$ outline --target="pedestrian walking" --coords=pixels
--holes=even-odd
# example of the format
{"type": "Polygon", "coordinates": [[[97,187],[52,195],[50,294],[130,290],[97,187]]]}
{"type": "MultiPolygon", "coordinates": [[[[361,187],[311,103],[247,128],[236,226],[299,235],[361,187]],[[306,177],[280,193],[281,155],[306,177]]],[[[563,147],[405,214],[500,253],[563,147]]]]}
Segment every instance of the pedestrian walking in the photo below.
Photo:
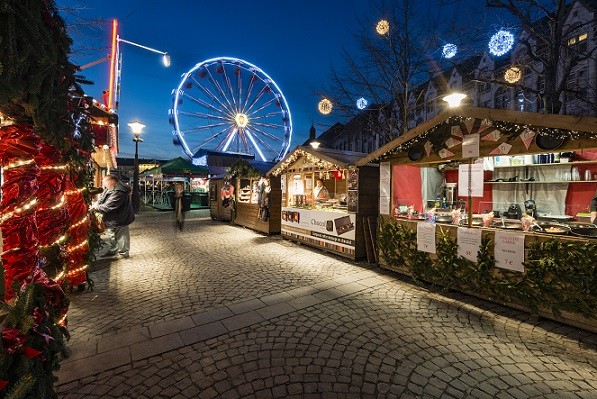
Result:
{"type": "Polygon", "coordinates": [[[114,175],[106,175],[103,179],[103,183],[104,191],[96,204],[92,206],[92,209],[102,214],[104,223],[109,239],[109,251],[103,256],[112,256],[119,255],[125,258],[129,258],[130,240],[129,225],[135,220],[135,216],[131,202],[130,190],[114,175]]]}

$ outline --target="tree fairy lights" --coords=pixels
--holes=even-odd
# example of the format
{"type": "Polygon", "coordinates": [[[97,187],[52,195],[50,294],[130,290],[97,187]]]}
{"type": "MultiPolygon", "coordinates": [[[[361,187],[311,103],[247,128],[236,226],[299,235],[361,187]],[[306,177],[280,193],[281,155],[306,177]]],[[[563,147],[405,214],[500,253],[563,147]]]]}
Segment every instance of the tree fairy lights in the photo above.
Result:
{"type": "Polygon", "coordinates": [[[385,35],[389,32],[389,28],[390,26],[388,21],[383,19],[379,21],[376,26],[376,32],[381,35],[385,35]]]}
{"type": "Polygon", "coordinates": [[[458,49],[456,45],[451,43],[450,43],[443,45],[442,52],[442,56],[447,59],[453,58],[457,53],[457,49],[458,49]]]}
{"type": "Polygon", "coordinates": [[[362,97],[358,99],[356,103],[358,109],[362,110],[366,108],[368,104],[368,101],[364,98],[362,97]]]}
{"type": "Polygon", "coordinates": [[[512,84],[517,82],[521,80],[522,76],[522,69],[516,66],[512,66],[506,70],[504,74],[504,80],[507,82],[512,84]]]}
{"type": "Polygon", "coordinates": [[[513,46],[514,42],[514,38],[513,34],[508,31],[504,30],[500,30],[492,36],[489,42],[488,46],[491,54],[497,56],[501,56],[507,53],[513,46]]]}
{"type": "Polygon", "coordinates": [[[318,104],[318,109],[321,114],[326,115],[330,114],[332,112],[333,106],[332,102],[326,98],[323,98],[318,104]]]}

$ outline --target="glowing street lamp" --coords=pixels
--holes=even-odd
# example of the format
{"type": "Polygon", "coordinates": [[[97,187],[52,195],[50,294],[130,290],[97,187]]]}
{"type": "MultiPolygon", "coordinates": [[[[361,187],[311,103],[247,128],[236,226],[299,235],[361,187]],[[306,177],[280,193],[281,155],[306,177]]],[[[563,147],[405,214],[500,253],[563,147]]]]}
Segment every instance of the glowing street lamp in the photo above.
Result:
{"type": "Polygon", "coordinates": [[[453,93],[451,94],[446,96],[442,98],[442,100],[447,102],[449,107],[452,108],[460,106],[463,99],[467,97],[467,95],[462,93],[453,93]]]}
{"type": "Polygon", "coordinates": [[[133,140],[135,143],[134,173],[133,179],[132,196],[132,203],[133,209],[135,213],[139,212],[140,206],[139,178],[138,143],[144,141],[140,136],[143,129],[147,126],[138,121],[134,121],[127,124],[131,129],[133,134],[133,140]]]}

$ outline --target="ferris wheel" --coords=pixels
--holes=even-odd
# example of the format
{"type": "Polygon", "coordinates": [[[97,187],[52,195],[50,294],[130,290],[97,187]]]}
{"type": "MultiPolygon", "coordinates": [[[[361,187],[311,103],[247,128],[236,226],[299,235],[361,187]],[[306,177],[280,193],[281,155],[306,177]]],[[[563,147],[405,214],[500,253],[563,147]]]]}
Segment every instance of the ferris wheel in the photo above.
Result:
{"type": "Polygon", "coordinates": [[[292,133],[291,114],[286,100],[278,86],[269,76],[255,65],[237,58],[220,57],[206,60],[197,64],[183,75],[179,86],[173,92],[173,106],[170,112],[170,122],[173,126],[173,143],[182,146],[184,152],[192,159],[200,149],[251,155],[262,161],[278,161],[285,157],[289,149],[292,133]]]}

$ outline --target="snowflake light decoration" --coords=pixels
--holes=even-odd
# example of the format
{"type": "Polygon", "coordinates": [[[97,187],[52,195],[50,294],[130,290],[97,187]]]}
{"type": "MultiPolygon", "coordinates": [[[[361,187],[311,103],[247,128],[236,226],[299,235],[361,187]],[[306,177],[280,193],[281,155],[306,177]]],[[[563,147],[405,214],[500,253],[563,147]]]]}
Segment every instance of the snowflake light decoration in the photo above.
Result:
{"type": "Polygon", "coordinates": [[[512,66],[506,70],[504,76],[505,81],[509,83],[515,83],[519,81],[522,77],[522,69],[516,66],[512,66]]]}
{"type": "Polygon", "coordinates": [[[366,108],[368,104],[368,101],[364,98],[362,97],[358,99],[356,103],[358,109],[362,110],[366,108]]]}
{"type": "Polygon", "coordinates": [[[318,109],[321,114],[327,115],[331,113],[333,106],[332,102],[326,98],[323,98],[318,104],[318,109]]]}
{"type": "Polygon", "coordinates": [[[445,45],[444,45],[442,50],[442,54],[444,58],[449,59],[455,56],[457,52],[457,47],[455,44],[449,43],[445,45]]]}
{"type": "Polygon", "coordinates": [[[500,56],[506,54],[513,46],[514,42],[514,38],[513,34],[509,32],[504,30],[500,30],[492,36],[489,42],[488,46],[491,54],[496,56],[500,56]]]}
{"type": "Polygon", "coordinates": [[[387,34],[389,31],[389,22],[386,20],[383,19],[379,21],[376,26],[376,30],[378,34],[383,35],[387,34]]]}

